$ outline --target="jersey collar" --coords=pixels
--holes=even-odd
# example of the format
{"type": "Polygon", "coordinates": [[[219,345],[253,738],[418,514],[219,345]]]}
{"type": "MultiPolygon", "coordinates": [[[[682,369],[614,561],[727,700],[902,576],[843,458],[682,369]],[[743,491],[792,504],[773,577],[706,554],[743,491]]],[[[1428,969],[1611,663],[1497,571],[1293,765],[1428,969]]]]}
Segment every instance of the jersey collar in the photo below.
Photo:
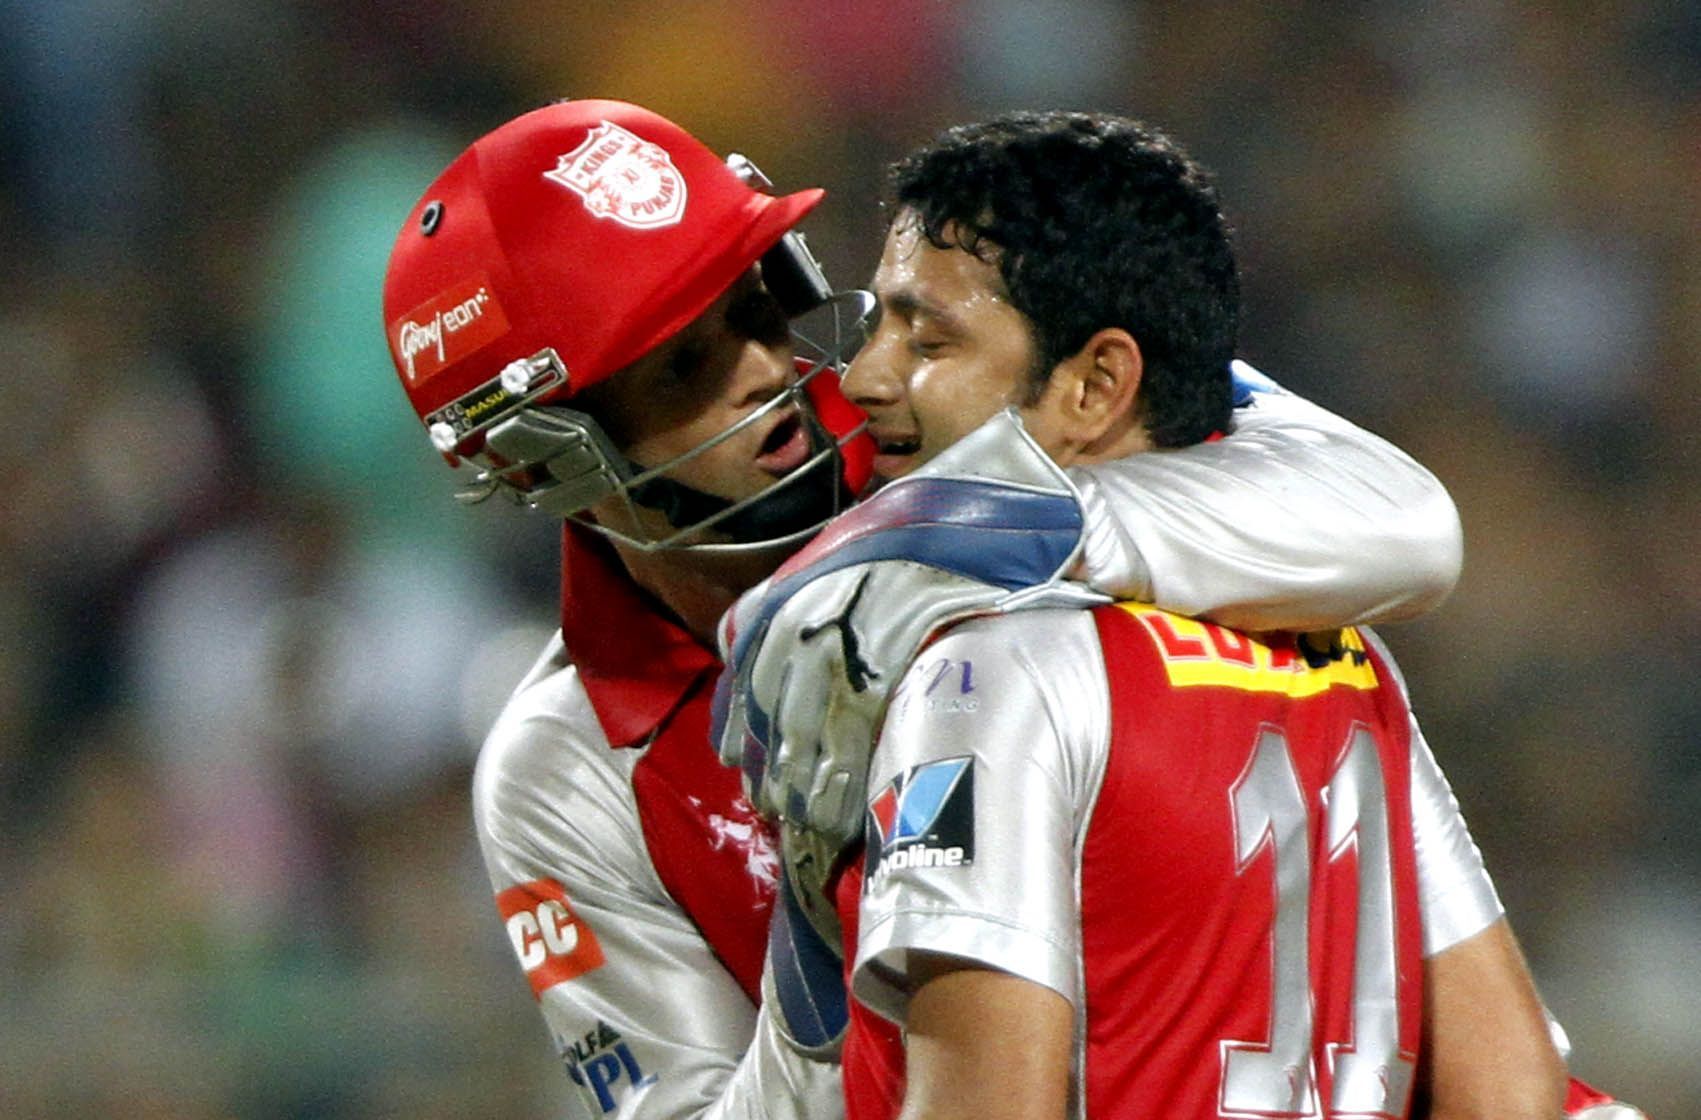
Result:
{"type": "Polygon", "coordinates": [[[635,584],[611,549],[592,532],[568,523],[564,527],[562,575],[562,633],[565,647],[579,674],[605,735],[614,747],[632,746],[645,741],[679,705],[690,688],[706,671],[719,671],[719,658],[672,618],[663,606],[635,584]]]}

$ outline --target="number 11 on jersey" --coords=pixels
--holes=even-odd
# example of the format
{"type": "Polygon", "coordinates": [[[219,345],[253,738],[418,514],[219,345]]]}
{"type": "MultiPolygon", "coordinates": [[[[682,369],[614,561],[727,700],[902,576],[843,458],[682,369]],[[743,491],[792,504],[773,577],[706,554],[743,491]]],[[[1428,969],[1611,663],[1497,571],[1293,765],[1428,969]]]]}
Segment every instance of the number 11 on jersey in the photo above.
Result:
{"type": "Polygon", "coordinates": [[[1272,936],[1272,1001],[1267,1042],[1223,1040],[1220,1112],[1227,1116],[1299,1118],[1402,1115],[1416,1067],[1413,1056],[1400,1052],[1392,858],[1386,788],[1376,742],[1367,727],[1354,727],[1324,791],[1327,860],[1333,862],[1357,846],[1356,923],[1350,1039],[1327,1044],[1333,1085],[1326,1115],[1319,1110],[1314,1054],[1314,998],[1310,964],[1312,858],[1306,801],[1286,737],[1277,727],[1263,727],[1246,766],[1230,792],[1239,873],[1244,873],[1267,847],[1273,850],[1276,899],[1272,936]]]}

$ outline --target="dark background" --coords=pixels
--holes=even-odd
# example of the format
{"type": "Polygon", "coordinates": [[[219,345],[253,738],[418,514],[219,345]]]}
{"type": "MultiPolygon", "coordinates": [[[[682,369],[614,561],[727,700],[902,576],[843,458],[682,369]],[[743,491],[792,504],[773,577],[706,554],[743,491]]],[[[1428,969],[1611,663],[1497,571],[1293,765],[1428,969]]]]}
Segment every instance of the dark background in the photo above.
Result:
{"type": "Polygon", "coordinates": [[[1574,1068],[1669,1120],[1701,1115],[1701,779],[1696,354],[1701,344],[1701,8],[1692,2],[1586,3],[1031,0],[585,3],[280,0],[0,0],[0,996],[0,1116],[545,1118],[565,1082],[495,919],[467,817],[469,763],[496,707],[553,624],[554,526],[503,508],[462,509],[387,366],[377,295],[388,246],[413,199],[459,148],[508,117],[560,96],[625,96],[675,117],[718,149],[748,153],[785,189],[822,184],[832,196],[805,228],[835,277],[858,283],[876,259],[881,165],[944,125],[1008,107],[1103,107],[1143,116],[1172,132],[1218,173],[1241,241],[1249,306],[1242,353],[1281,381],[1391,437],[1431,465],[1455,494],[1467,531],[1464,581],[1435,616],[1387,631],[1551,1004],[1575,1041],[1574,1068]]]}

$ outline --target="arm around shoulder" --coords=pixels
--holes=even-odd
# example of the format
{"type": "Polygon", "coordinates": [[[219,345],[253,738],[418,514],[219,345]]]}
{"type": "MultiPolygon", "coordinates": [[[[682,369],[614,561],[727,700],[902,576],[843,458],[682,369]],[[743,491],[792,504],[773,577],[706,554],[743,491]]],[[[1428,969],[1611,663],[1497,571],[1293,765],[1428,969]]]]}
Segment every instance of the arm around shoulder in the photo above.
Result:
{"type": "Polygon", "coordinates": [[[1100,590],[1248,630],[1302,630],[1413,619],[1440,604],[1458,580],[1462,562],[1462,532],[1456,507],[1438,478],[1398,447],[1321,407],[1283,390],[1254,391],[1236,414],[1236,430],[1223,440],[1071,469],[1082,493],[1087,522],[1082,577],[1100,590]]]}

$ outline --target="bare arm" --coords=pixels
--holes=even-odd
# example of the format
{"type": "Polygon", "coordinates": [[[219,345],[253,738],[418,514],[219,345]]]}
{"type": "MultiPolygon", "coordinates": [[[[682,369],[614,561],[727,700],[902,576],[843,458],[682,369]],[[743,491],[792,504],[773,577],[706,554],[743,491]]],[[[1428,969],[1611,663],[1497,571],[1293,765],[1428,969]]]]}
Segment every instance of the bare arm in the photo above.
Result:
{"type": "Polygon", "coordinates": [[[1510,927],[1504,919],[1425,961],[1424,1044],[1428,1069],[1420,1088],[1428,1103],[1412,1115],[1430,1120],[1551,1120],[1562,1115],[1566,1091],[1566,1068],[1550,1038],[1542,1004],[1510,927]]]}
{"type": "Polygon", "coordinates": [[[907,1083],[901,1120],[1063,1120],[1066,1113],[1073,1037],[1073,1009],[1067,1000],[1054,990],[1010,974],[992,970],[939,964],[940,971],[918,989],[910,1002],[906,1039],[907,1083]]]}

